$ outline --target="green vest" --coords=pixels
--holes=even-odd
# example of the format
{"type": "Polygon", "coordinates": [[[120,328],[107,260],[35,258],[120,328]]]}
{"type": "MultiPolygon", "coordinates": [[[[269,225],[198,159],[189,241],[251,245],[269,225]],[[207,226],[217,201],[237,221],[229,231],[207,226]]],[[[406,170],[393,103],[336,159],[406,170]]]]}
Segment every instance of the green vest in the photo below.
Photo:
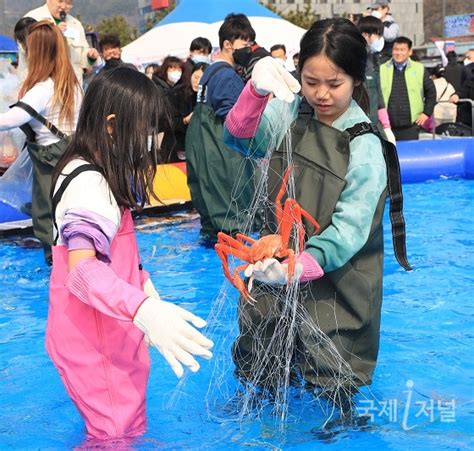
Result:
{"type": "MultiPolygon", "coordinates": [[[[423,87],[424,67],[421,63],[409,59],[404,73],[410,106],[411,121],[414,122],[421,113],[423,113],[424,105],[424,91],[423,87]]],[[[386,106],[388,107],[388,102],[391,94],[394,69],[394,65],[392,60],[390,60],[380,66],[380,79],[384,101],[386,106]]]]}

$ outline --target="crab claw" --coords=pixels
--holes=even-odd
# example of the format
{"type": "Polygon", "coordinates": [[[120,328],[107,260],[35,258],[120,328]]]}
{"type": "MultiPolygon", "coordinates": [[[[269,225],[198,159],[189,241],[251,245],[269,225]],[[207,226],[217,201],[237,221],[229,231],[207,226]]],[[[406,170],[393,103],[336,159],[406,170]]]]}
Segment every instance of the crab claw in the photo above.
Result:
{"type": "Polygon", "coordinates": [[[253,303],[257,302],[256,301],[250,294],[243,280],[239,278],[241,277],[235,279],[235,286],[241,294],[244,299],[248,302],[253,303]]]}
{"type": "Polygon", "coordinates": [[[249,293],[252,291],[253,285],[254,277],[252,274],[249,278],[248,285],[247,284],[247,289],[249,293]]]}

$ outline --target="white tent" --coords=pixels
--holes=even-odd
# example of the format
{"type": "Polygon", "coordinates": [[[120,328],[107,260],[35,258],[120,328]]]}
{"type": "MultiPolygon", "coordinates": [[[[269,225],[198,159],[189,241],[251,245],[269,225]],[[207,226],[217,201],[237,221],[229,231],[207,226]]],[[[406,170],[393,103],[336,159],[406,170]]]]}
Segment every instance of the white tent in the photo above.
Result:
{"type": "Polygon", "coordinates": [[[268,50],[273,44],[285,44],[288,57],[299,51],[299,41],[306,30],[296,26],[278,16],[252,0],[248,1],[231,2],[224,0],[220,0],[217,4],[219,11],[206,3],[216,3],[216,0],[182,0],[178,7],[167,16],[155,27],[134,41],[123,48],[122,59],[127,62],[137,65],[142,65],[153,62],[160,62],[168,55],[184,58],[189,54],[189,47],[192,40],[199,36],[208,38],[216,50],[219,46],[218,37],[218,30],[227,14],[233,12],[240,12],[247,14],[256,32],[257,42],[268,50]],[[192,9],[199,5],[199,10],[192,9]]]}

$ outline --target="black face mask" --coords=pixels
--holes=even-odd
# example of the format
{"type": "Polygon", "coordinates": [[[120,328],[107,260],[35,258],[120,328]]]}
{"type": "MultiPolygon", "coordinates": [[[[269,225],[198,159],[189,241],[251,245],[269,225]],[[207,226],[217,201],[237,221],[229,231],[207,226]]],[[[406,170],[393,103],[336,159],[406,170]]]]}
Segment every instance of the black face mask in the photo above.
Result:
{"type": "Polygon", "coordinates": [[[118,67],[121,65],[121,59],[119,58],[111,58],[107,60],[106,61],[104,67],[107,67],[105,68],[110,69],[118,67]]]}
{"type": "Polygon", "coordinates": [[[239,65],[246,67],[248,64],[251,58],[252,54],[252,48],[250,47],[242,47],[241,49],[235,50],[233,54],[234,62],[239,65]]]}

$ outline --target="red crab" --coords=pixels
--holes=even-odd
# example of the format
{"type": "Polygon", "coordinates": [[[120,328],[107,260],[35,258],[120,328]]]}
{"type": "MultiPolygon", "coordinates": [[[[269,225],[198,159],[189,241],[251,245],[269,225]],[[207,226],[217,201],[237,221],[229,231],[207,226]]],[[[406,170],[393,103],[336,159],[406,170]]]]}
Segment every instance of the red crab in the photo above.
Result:
{"type": "Polygon", "coordinates": [[[275,205],[277,224],[277,234],[270,234],[256,240],[242,234],[238,234],[234,238],[222,232],[218,233],[215,249],[222,263],[225,276],[247,301],[253,301],[246,286],[239,273],[245,270],[249,265],[266,259],[275,257],[281,259],[288,258],[288,285],[294,273],[295,267],[295,251],[288,247],[292,228],[297,226],[300,246],[299,252],[303,251],[305,230],[301,218],[306,218],[315,228],[314,233],[319,232],[320,226],[316,220],[308,213],[292,198],[287,198],[282,207],[281,201],[285,193],[292,166],[289,166],[284,175],[283,180],[275,201],[275,205]],[[245,261],[246,264],[235,267],[232,276],[229,267],[228,258],[229,254],[245,261]]]}

